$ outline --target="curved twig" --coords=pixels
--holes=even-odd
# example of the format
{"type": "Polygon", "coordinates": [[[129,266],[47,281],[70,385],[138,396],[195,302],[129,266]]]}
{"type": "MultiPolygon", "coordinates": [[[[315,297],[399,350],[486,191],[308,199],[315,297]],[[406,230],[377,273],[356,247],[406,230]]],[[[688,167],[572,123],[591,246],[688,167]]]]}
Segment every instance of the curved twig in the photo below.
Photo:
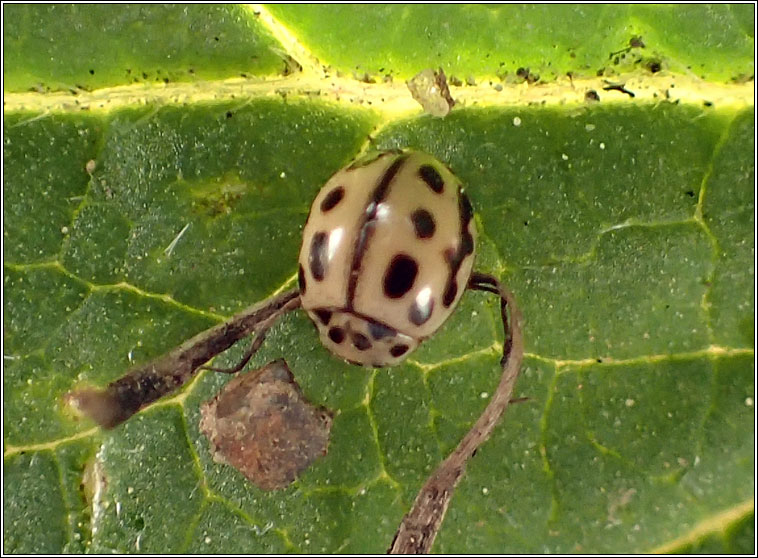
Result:
{"type": "Polygon", "coordinates": [[[388,552],[394,554],[417,554],[429,552],[446,513],[453,492],[464,472],[467,460],[474,455],[481,444],[487,440],[508,405],[523,360],[523,341],[521,329],[521,315],[512,295],[495,277],[485,274],[474,272],[469,281],[468,288],[499,294],[501,298],[501,312],[505,336],[501,364],[503,370],[499,384],[491,400],[479,418],[452,453],[446,458],[429,478],[419,492],[410,511],[404,517],[388,552]],[[510,311],[510,322],[507,315],[510,311]]]}
{"type": "Polygon", "coordinates": [[[112,428],[120,424],[144,407],[180,387],[192,377],[200,366],[251,333],[256,333],[256,348],[260,346],[267,330],[285,313],[300,306],[299,289],[292,289],[245,309],[225,322],[198,334],[178,347],[152,361],[134,368],[102,390],[87,388],[68,393],[67,400],[105,428],[112,428]]]}

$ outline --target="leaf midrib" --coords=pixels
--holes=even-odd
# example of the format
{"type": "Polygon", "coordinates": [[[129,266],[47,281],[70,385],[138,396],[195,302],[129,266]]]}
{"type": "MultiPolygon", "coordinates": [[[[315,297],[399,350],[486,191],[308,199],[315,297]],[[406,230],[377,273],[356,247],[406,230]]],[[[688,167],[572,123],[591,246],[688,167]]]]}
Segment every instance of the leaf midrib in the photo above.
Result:
{"type": "MultiPolygon", "coordinates": [[[[4,110],[6,114],[18,112],[43,113],[88,113],[107,114],[118,109],[145,105],[168,106],[182,106],[187,104],[239,102],[243,106],[256,99],[285,97],[290,100],[311,101],[315,98],[344,106],[361,107],[377,112],[386,120],[409,118],[424,113],[402,81],[369,84],[350,78],[302,73],[283,78],[264,79],[238,78],[209,82],[175,83],[166,85],[136,84],[110,87],[91,91],[38,93],[34,92],[4,93],[4,110]]],[[[706,82],[682,75],[664,73],[653,75],[635,73],[617,77],[612,83],[621,83],[635,94],[634,98],[616,91],[603,91],[610,81],[600,78],[574,79],[564,78],[552,83],[505,85],[485,79],[474,86],[449,86],[458,111],[462,107],[529,107],[536,104],[574,109],[586,105],[584,94],[591,89],[599,93],[603,105],[626,105],[667,102],[699,106],[709,103],[717,110],[739,111],[754,104],[754,83],[749,82],[741,84],[706,82]],[[498,92],[493,85],[500,85],[503,89],[498,92]]]]}

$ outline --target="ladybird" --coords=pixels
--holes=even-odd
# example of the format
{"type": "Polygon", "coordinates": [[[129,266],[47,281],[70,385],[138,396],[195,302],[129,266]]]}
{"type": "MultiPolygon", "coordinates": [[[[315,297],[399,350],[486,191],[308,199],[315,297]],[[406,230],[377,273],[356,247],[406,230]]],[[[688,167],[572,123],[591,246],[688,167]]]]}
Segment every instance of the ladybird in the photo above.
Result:
{"type": "Polygon", "coordinates": [[[334,174],[316,195],[304,227],[298,272],[301,303],[318,330],[322,343],[332,352],[350,363],[373,367],[393,366],[402,361],[426,339],[435,333],[452,313],[466,288],[472,272],[476,238],[472,207],[458,178],[442,162],[420,151],[383,151],[357,161],[334,174]]]}
{"type": "Polygon", "coordinates": [[[360,159],[334,174],[316,195],[306,221],[298,263],[299,287],[273,295],[205,331],[150,362],[138,364],[103,389],[83,387],[67,394],[66,400],[105,428],[113,428],[146,406],[185,384],[200,369],[234,374],[242,370],[263,343],[270,328],[283,315],[302,306],[316,326],[323,344],[333,353],[351,363],[375,368],[397,365],[440,328],[454,310],[466,288],[498,295],[505,336],[502,360],[503,378],[490,405],[501,410],[507,403],[523,357],[523,342],[520,327],[520,314],[512,294],[496,277],[472,270],[476,240],[472,207],[459,180],[448,167],[430,155],[415,151],[392,150],[360,159]],[[250,334],[253,338],[242,359],[233,368],[217,368],[203,364],[250,334]]]}
{"type": "MultiPolygon", "coordinates": [[[[485,410],[453,451],[427,480],[395,534],[389,553],[427,553],[433,543],[444,512],[469,459],[489,437],[507,407],[521,367],[524,349],[519,311],[509,290],[494,276],[472,270],[475,252],[475,233],[472,207],[458,179],[446,166],[428,154],[412,151],[389,151],[356,161],[331,177],[316,196],[306,221],[298,263],[299,288],[277,293],[201,333],[154,360],[136,366],[103,389],[84,387],[66,394],[65,399],[104,428],[114,428],[146,406],[186,383],[200,369],[232,374],[240,372],[264,341],[267,333],[279,317],[302,306],[318,329],[323,344],[338,356],[354,364],[377,367],[397,365],[440,327],[454,310],[466,288],[499,295],[504,334],[501,379],[485,410]],[[227,370],[202,365],[250,334],[253,340],[240,363],[227,370]]],[[[280,438],[259,445],[251,463],[246,455],[230,462],[263,489],[283,488],[327,446],[331,414],[317,413],[315,429],[304,428],[299,419],[289,426],[293,440],[317,444],[305,462],[289,463],[290,455],[281,452],[280,438]],[[261,477],[253,472],[262,462],[276,474],[261,477]]],[[[257,395],[280,408],[280,398],[300,392],[283,359],[235,380],[227,386],[233,391],[243,385],[271,384],[270,371],[284,369],[293,384],[274,394],[269,386],[257,395]]],[[[216,457],[226,461],[231,454],[219,450],[219,404],[231,392],[226,388],[204,408],[201,429],[209,437],[216,457]]],[[[234,442],[241,426],[232,419],[224,422],[234,442]]],[[[229,409],[224,409],[221,418],[229,419],[229,409]]],[[[299,414],[312,412],[307,404],[299,414]]]]}

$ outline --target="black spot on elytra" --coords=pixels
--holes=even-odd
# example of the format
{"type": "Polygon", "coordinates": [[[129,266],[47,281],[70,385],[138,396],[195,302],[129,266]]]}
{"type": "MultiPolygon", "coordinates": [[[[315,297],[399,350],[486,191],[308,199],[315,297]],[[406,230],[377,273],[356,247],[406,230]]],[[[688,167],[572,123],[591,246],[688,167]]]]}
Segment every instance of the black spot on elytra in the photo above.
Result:
{"type": "Polygon", "coordinates": [[[459,251],[465,256],[473,253],[474,247],[474,243],[473,238],[467,227],[463,232],[461,240],[461,245],[459,251]]]}
{"type": "Polygon", "coordinates": [[[443,297],[443,305],[448,308],[454,301],[458,291],[458,287],[456,279],[454,274],[451,274],[448,280],[443,297]]]}
{"type": "Polygon", "coordinates": [[[404,254],[397,254],[392,259],[389,266],[385,272],[383,285],[384,293],[387,297],[395,299],[400,298],[410,291],[415,281],[418,271],[418,264],[414,259],[404,254]]]}
{"type": "Polygon", "coordinates": [[[459,289],[456,278],[459,271],[465,258],[474,253],[474,242],[473,237],[469,229],[469,224],[473,216],[473,209],[468,198],[463,191],[459,188],[459,206],[460,228],[461,241],[457,249],[449,248],[445,250],[444,256],[449,266],[449,273],[442,301],[445,308],[450,307],[458,294],[459,289]]]}
{"type": "Polygon", "coordinates": [[[407,345],[403,344],[397,344],[399,345],[394,345],[390,350],[390,354],[394,357],[399,357],[406,353],[407,352],[409,348],[407,345]]]}
{"type": "Polygon", "coordinates": [[[463,249],[463,240],[461,244],[457,249],[448,248],[445,252],[445,258],[450,267],[450,272],[452,276],[456,275],[462,264],[462,262],[465,256],[463,249]]]}
{"type": "Polygon", "coordinates": [[[329,338],[336,344],[341,344],[345,337],[345,333],[343,329],[339,327],[333,327],[329,329],[328,334],[329,338]]]}
{"type": "Polygon", "coordinates": [[[368,338],[364,335],[360,333],[356,332],[352,332],[351,337],[354,347],[361,351],[364,351],[372,347],[371,343],[368,338]]]}
{"type": "Polygon", "coordinates": [[[435,192],[439,194],[443,192],[444,188],[444,180],[436,169],[430,165],[422,165],[419,169],[418,173],[421,179],[435,192]]]}
{"type": "Polygon", "coordinates": [[[411,215],[411,219],[415,228],[416,237],[424,239],[430,238],[434,235],[436,228],[436,223],[431,213],[424,209],[416,209],[411,215]]]}
{"type": "Polygon", "coordinates": [[[306,282],[305,273],[303,268],[302,265],[299,265],[298,274],[298,282],[301,295],[306,293],[306,282]]]}
{"type": "Polygon", "coordinates": [[[329,324],[332,316],[332,312],[328,310],[322,308],[314,310],[314,312],[318,318],[325,326],[329,324]]]}
{"type": "MultiPolygon", "coordinates": [[[[385,172],[372,194],[371,200],[375,203],[375,207],[385,199],[388,193],[390,185],[397,174],[407,159],[407,156],[401,156],[396,159],[385,172]]],[[[369,217],[373,219],[375,215],[375,209],[373,215],[369,217]]]]}
{"type": "Polygon", "coordinates": [[[451,266],[453,266],[457,256],[457,250],[451,247],[448,247],[444,252],[444,257],[447,263],[451,266]]]}
{"type": "Polygon", "coordinates": [[[409,320],[415,325],[419,326],[425,323],[431,316],[434,305],[433,299],[428,299],[425,304],[421,305],[416,300],[411,306],[409,313],[409,320]]]}
{"type": "Polygon", "coordinates": [[[462,190],[459,190],[459,202],[460,218],[463,230],[468,223],[469,223],[473,216],[473,208],[468,197],[462,190]]]}
{"type": "Polygon", "coordinates": [[[347,308],[352,310],[361,265],[369,240],[373,235],[376,222],[376,214],[380,203],[385,199],[388,194],[391,183],[407,159],[409,155],[400,155],[385,172],[371,195],[370,201],[365,210],[359,233],[356,240],[347,288],[347,308]]]}
{"type": "Polygon", "coordinates": [[[368,328],[371,335],[375,340],[380,340],[387,337],[394,337],[397,333],[394,329],[379,323],[370,322],[368,325],[368,328]]]}
{"type": "Polygon", "coordinates": [[[327,234],[324,232],[317,232],[312,238],[309,256],[309,267],[314,278],[318,281],[323,280],[325,273],[325,269],[327,262],[327,234]]]}
{"type": "Polygon", "coordinates": [[[338,186],[330,191],[321,202],[320,207],[321,211],[325,213],[329,211],[335,207],[343,198],[345,192],[344,187],[338,186]]]}

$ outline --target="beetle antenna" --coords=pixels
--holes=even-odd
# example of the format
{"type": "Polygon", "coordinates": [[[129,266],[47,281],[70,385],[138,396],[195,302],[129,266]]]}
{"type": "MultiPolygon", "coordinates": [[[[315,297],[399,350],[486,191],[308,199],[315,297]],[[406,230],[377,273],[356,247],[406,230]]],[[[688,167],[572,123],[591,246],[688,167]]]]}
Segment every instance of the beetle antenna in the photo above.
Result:
{"type": "Polygon", "coordinates": [[[511,395],[520,370],[524,351],[521,327],[521,314],[510,291],[496,278],[487,274],[472,272],[467,288],[498,294],[501,300],[501,313],[505,336],[501,361],[502,373],[499,384],[489,403],[480,417],[454,450],[428,479],[417,495],[412,508],[403,519],[389,550],[392,554],[420,554],[429,552],[446,512],[455,487],[465,471],[467,460],[474,455],[481,444],[488,439],[511,400],[511,395]]]}
{"type": "Polygon", "coordinates": [[[82,388],[66,395],[66,400],[105,428],[112,428],[120,424],[144,407],[179,388],[192,378],[200,366],[228,348],[241,339],[253,333],[257,333],[247,355],[247,361],[262,343],[266,332],[282,315],[300,306],[299,289],[292,289],[269,298],[242,311],[226,321],[198,334],[169,352],[145,364],[134,367],[123,376],[103,389],[82,388]]]}

